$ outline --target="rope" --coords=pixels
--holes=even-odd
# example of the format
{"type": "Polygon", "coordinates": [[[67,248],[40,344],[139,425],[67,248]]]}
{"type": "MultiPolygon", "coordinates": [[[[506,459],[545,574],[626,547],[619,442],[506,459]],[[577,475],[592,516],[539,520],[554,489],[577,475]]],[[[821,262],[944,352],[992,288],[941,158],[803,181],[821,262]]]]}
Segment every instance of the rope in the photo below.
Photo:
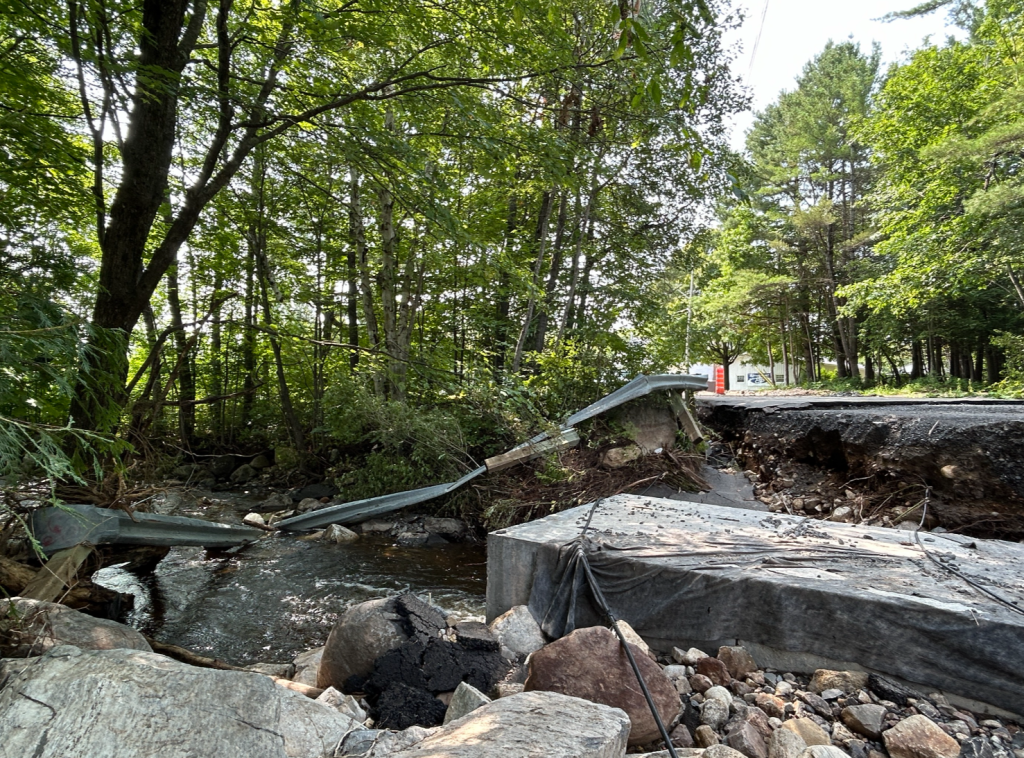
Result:
{"type": "Polygon", "coordinates": [[[604,498],[595,501],[592,507],[579,537],[576,548],[576,555],[582,566],[596,605],[608,624],[617,636],[636,677],[648,706],[653,716],[671,758],[679,758],[667,729],[662,720],[630,647],[618,625],[617,619],[608,604],[592,571],[584,549],[584,537],[590,527],[594,513],[604,498]]]}

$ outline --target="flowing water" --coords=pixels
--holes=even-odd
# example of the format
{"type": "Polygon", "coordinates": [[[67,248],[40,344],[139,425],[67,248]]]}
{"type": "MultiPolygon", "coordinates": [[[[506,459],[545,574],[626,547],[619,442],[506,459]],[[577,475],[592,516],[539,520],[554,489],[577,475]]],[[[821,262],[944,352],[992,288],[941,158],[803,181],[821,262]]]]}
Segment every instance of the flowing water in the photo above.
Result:
{"type": "MultiPolygon", "coordinates": [[[[457,544],[426,548],[398,547],[388,537],[361,537],[359,541],[343,545],[303,540],[287,534],[270,534],[252,545],[221,552],[189,547],[174,548],[151,572],[137,574],[120,566],[106,567],[92,577],[100,584],[135,596],[135,606],[124,621],[162,642],[174,644],[239,665],[257,662],[287,662],[300,652],[323,644],[337,616],[351,604],[413,590],[456,618],[482,620],[485,606],[485,554],[483,545],[457,544]]],[[[242,495],[217,494],[214,506],[200,506],[191,498],[176,498],[175,506],[160,511],[237,524],[254,501],[242,495]]]]}

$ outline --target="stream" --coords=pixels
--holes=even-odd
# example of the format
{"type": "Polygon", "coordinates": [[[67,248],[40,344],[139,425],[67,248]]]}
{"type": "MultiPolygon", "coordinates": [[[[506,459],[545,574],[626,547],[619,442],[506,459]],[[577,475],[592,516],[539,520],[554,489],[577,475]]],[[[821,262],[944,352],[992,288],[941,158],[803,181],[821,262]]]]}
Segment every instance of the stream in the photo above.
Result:
{"type": "MultiPolygon", "coordinates": [[[[151,572],[137,573],[119,565],[105,567],[92,576],[97,583],[135,597],[134,608],[121,620],[158,640],[241,666],[259,662],[290,662],[298,653],[323,644],[339,614],[352,604],[408,591],[416,592],[458,620],[484,620],[487,565],[483,544],[455,544],[425,548],[398,547],[389,537],[363,536],[357,542],[341,545],[300,539],[301,534],[270,533],[251,545],[224,551],[190,547],[175,547],[151,572]]],[[[197,497],[208,493],[192,492],[167,498],[158,512],[237,524],[261,500],[244,493],[216,492],[214,504],[202,505],[197,497]]]]}

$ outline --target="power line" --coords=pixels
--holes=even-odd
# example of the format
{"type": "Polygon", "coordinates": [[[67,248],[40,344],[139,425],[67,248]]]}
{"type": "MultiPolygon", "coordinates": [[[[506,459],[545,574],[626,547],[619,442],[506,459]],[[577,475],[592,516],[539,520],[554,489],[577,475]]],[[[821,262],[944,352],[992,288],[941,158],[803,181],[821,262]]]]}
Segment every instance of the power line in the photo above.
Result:
{"type": "Polygon", "coordinates": [[[752,50],[750,61],[748,67],[747,77],[749,78],[752,72],[754,63],[764,27],[768,8],[770,0],[765,0],[758,31],[752,50]]]}

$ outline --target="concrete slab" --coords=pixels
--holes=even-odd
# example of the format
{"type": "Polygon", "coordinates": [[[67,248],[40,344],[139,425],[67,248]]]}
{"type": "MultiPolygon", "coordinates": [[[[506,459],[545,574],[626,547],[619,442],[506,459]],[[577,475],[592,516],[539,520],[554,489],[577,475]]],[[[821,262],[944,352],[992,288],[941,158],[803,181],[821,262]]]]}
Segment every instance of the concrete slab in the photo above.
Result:
{"type": "MultiPolygon", "coordinates": [[[[750,643],[767,656],[776,651],[793,661],[840,661],[991,704],[1014,714],[1024,714],[1024,612],[1024,597],[1024,545],[924,533],[919,546],[910,532],[829,522],[701,504],[623,495],[600,501],[591,524],[588,558],[612,609],[657,649],[694,646],[712,651],[722,644],[750,643]],[[1008,604],[999,603],[942,566],[947,566],[990,590],[1008,604]]],[[[528,604],[539,619],[550,609],[561,570],[560,549],[578,536],[591,508],[582,506],[541,520],[492,533],[488,538],[488,620],[516,605],[528,604]]],[[[580,627],[600,622],[589,602],[577,602],[573,622],[580,627]]]]}

